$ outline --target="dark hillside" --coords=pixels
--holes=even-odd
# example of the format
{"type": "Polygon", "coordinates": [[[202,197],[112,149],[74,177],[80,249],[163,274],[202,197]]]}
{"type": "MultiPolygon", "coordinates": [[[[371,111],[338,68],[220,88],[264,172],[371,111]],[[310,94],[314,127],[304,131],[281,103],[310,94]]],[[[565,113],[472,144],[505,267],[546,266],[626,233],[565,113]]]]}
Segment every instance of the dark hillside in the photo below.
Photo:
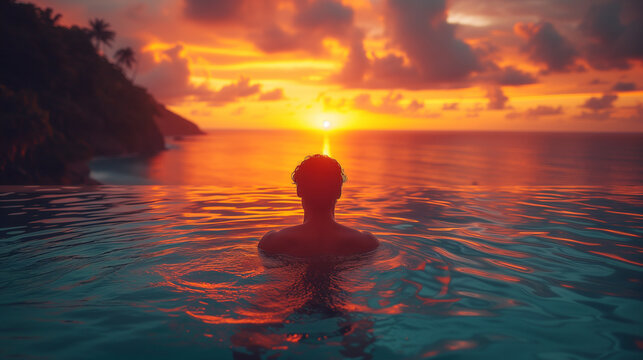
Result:
{"type": "Polygon", "coordinates": [[[154,121],[157,111],[157,102],[144,88],[133,85],[124,75],[121,69],[97,53],[86,30],[75,26],[70,28],[55,25],[57,18],[50,9],[42,10],[33,5],[7,0],[0,0],[0,94],[0,184],[69,184],[90,183],[86,162],[94,155],[151,154],[164,149],[163,136],[154,121]]]}

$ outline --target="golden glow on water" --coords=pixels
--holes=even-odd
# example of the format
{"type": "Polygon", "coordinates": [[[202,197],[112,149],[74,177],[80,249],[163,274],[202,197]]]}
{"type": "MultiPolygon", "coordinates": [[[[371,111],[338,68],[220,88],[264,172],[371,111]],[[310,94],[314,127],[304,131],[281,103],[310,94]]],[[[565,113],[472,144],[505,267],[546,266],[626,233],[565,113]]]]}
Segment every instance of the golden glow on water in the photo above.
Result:
{"type": "Polygon", "coordinates": [[[326,132],[325,131],[323,140],[322,153],[323,155],[332,156],[330,149],[330,145],[329,134],[326,132]]]}
{"type": "MultiPolygon", "coordinates": [[[[253,131],[217,130],[203,136],[191,137],[179,140],[168,138],[169,151],[164,151],[142,164],[141,172],[146,181],[161,184],[240,186],[283,186],[290,183],[289,173],[308,155],[322,153],[336,158],[344,168],[349,179],[348,186],[397,185],[475,185],[488,186],[525,185],[631,185],[640,183],[640,164],[643,159],[637,149],[639,140],[635,137],[625,139],[608,135],[543,134],[462,133],[436,132],[419,133],[409,132],[353,132],[337,129],[334,121],[330,130],[321,130],[323,122],[319,121],[315,131],[253,131]]],[[[98,173],[97,181],[110,184],[109,179],[102,179],[98,173]]],[[[584,211],[578,211],[574,216],[582,219],[584,211]]],[[[556,211],[569,211],[559,208],[551,208],[556,211]]]]}

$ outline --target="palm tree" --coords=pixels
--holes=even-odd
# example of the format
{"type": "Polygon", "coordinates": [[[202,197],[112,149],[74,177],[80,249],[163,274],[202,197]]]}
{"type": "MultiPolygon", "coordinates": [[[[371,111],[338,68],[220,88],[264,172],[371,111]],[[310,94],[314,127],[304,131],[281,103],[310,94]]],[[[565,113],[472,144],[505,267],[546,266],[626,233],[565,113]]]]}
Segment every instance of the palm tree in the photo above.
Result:
{"type": "Polygon", "coordinates": [[[107,46],[111,47],[111,43],[115,37],[115,32],[108,29],[110,25],[103,20],[98,18],[89,21],[89,22],[91,28],[89,34],[91,38],[95,39],[96,43],[96,49],[100,54],[100,43],[103,43],[107,46]]]}
{"type": "MultiPolygon", "coordinates": [[[[129,47],[125,47],[118,50],[115,54],[116,64],[120,66],[124,66],[129,69],[132,69],[133,65],[138,64],[135,56],[135,52],[129,47]]],[[[133,83],[136,73],[136,69],[134,69],[131,80],[133,83]]]]}

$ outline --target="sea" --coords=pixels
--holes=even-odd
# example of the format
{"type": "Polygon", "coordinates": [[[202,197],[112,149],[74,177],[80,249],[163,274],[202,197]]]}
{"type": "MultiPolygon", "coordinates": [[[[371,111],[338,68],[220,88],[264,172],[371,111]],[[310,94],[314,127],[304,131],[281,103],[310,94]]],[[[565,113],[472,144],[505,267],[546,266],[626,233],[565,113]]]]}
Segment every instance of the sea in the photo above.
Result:
{"type": "Polygon", "coordinates": [[[103,186],[3,186],[0,193],[0,359],[167,359],[427,359],[638,359],[643,358],[643,134],[467,132],[213,130],[202,136],[167,138],[167,150],[152,157],[96,158],[91,164],[91,175],[103,186]],[[303,214],[290,173],[307,155],[327,154],[339,160],[348,178],[336,210],[337,222],[374,233],[381,243],[377,251],[353,257],[305,260],[261,254],[256,245],[265,232],[302,222],[303,214]]]}

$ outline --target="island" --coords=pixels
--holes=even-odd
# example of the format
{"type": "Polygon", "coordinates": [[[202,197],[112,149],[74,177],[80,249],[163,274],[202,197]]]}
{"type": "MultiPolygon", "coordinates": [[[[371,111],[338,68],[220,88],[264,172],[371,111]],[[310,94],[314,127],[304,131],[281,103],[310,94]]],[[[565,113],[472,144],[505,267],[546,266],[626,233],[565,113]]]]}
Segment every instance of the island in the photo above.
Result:
{"type": "MultiPolygon", "coordinates": [[[[42,9],[32,4],[17,2],[13,0],[1,0],[0,5],[0,109],[0,185],[25,185],[29,184],[70,185],[97,184],[89,176],[88,160],[97,156],[116,156],[129,154],[152,155],[165,149],[164,136],[202,134],[196,125],[174,113],[158,102],[145,88],[136,85],[125,74],[124,65],[110,60],[99,51],[101,37],[94,31],[76,26],[67,27],[57,24],[60,17],[49,8],[42,9]]],[[[131,61],[131,50],[121,52],[122,59],[131,61]]],[[[107,31],[104,40],[114,36],[114,32],[107,31]]]]}

